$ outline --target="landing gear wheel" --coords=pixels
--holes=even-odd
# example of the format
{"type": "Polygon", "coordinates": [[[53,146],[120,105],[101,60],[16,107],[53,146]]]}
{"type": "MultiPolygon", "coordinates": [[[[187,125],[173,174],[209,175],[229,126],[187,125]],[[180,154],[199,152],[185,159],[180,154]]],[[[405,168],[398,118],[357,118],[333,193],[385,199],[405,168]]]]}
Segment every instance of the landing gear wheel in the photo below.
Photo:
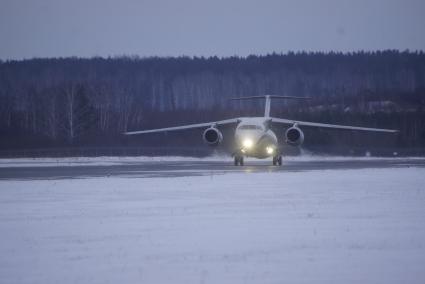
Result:
{"type": "Polygon", "coordinates": [[[237,166],[239,165],[242,166],[244,165],[244,157],[242,156],[235,156],[234,159],[234,165],[237,166]]]}
{"type": "Polygon", "coordinates": [[[281,166],[282,164],[282,156],[274,156],[273,159],[273,165],[277,166],[275,165],[281,166]]]}
{"type": "Polygon", "coordinates": [[[277,161],[277,165],[281,166],[282,164],[282,156],[278,156],[277,161]]]}

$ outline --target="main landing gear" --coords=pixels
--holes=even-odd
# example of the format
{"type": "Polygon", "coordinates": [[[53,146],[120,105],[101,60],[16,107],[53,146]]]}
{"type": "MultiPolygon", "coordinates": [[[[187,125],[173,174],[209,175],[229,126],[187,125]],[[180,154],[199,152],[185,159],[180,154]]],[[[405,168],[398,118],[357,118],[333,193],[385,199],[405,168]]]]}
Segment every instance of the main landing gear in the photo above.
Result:
{"type": "Polygon", "coordinates": [[[280,156],[274,156],[273,159],[273,165],[277,166],[275,165],[281,166],[282,164],[282,156],[278,155],[280,156]]]}
{"type": "Polygon", "coordinates": [[[234,159],[234,165],[237,166],[239,165],[242,166],[244,165],[244,157],[242,156],[236,156],[235,154],[234,159]]]}

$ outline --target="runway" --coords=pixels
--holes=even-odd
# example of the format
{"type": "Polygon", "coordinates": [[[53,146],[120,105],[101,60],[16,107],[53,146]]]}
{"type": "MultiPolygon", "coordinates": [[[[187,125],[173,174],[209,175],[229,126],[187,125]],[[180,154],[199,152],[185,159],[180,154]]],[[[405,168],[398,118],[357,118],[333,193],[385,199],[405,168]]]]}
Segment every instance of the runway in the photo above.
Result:
{"type": "Polygon", "coordinates": [[[293,158],[284,160],[282,166],[272,166],[270,160],[247,160],[244,166],[234,166],[232,160],[227,158],[222,160],[217,159],[211,160],[196,159],[190,160],[176,160],[168,161],[164,158],[160,160],[147,161],[142,159],[135,158],[130,160],[126,160],[108,164],[92,164],[82,161],[75,162],[70,165],[57,162],[47,162],[40,164],[35,162],[31,163],[16,163],[9,167],[7,162],[2,162],[0,170],[0,179],[7,180],[56,179],[81,178],[94,177],[130,177],[139,178],[162,177],[200,176],[211,175],[218,175],[228,173],[295,172],[304,171],[327,170],[361,169],[376,168],[388,168],[425,167],[425,158],[365,158],[299,159],[293,158]]]}

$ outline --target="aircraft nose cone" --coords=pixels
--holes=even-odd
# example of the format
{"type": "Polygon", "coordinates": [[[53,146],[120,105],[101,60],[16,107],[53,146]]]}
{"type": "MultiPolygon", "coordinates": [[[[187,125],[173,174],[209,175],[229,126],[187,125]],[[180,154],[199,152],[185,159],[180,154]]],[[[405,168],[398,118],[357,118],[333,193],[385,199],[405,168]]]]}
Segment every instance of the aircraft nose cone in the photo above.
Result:
{"type": "Polygon", "coordinates": [[[239,133],[238,134],[236,138],[236,139],[241,147],[249,149],[250,148],[255,147],[262,135],[262,133],[255,131],[244,131],[239,133]]]}

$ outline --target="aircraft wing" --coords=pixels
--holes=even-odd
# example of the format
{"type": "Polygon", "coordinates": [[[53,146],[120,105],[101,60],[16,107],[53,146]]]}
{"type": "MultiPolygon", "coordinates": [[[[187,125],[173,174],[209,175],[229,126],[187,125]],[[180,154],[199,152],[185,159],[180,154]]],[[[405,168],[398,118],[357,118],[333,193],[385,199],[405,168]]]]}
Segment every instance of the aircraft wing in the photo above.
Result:
{"type": "Polygon", "coordinates": [[[368,131],[377,132],[396,133],[400,131],[396,130],[386,129],[359,127],[351,126],[339,125],[329,124],[310,122],[301,121],[293,120],[278,118],[271,118],[272,122],[278,123],[287,124],[291,125],[296,124],[299,126],[317,127],[324,128],[338,129],[347,130],[368,131]]]}
{"type": "Polygon", "coordinates": [[[224,125],[228,124],[237,123],[239,119],[237,118],[233,118],[235,119],[230,119],[212,122],[210,122],[195,124],[186,125],[173,127],[146,130],[126,132],[123,134],[128,135],[143,134],[152,133],[183,130],[190,129],[207,127],[214,126],[224,125]]]}

